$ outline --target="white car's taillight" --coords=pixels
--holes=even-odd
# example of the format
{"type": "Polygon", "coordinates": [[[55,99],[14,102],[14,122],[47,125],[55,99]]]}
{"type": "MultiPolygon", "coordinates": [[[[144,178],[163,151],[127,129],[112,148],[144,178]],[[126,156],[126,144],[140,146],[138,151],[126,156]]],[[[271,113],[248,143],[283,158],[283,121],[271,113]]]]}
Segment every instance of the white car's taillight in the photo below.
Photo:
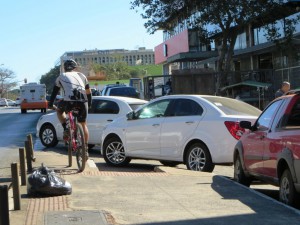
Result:
{"type": "Polygon", "coordinates": [[[245,131],[245,129],[240,127],[239,124],[239,122],[229,121],[225,121],[224,123],[226,127],[230,133],[235,139],[239,140],[245,131]]]}

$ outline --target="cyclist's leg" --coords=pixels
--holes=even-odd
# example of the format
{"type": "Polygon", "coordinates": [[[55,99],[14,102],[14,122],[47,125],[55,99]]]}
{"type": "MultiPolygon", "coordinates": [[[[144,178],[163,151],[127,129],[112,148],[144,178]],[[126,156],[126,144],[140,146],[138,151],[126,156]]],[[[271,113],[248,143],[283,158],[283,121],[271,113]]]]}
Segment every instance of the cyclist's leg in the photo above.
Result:
{"type": "Polygon", "coordinates": [[[85,140],[86,145],[87,145],[89,138],[89,133],[88,128],[86,123],[88,108],[88,104],[86,103],[82,103],[80,106],[80,110],[78,118],[77,118],[79,123],[81,124],[83,129],[85,140]]]}
{"type": "Polygon", "coordinates": [[[65,131],[66,127],[66,117],[65,113],[66,107],[67,102],[63,101],[60,101],[62,102],[58,102],[60,103],[58,104],[56,112],[57,112],[57,116],[65,131]]]}
{"type": "Polygon", "coordinates": [[[82,126],[85,138],[85,142],[87,146],[87,144],[89,139],[89,133],[88,128],[86,122],[79,122],[82,126]]]}

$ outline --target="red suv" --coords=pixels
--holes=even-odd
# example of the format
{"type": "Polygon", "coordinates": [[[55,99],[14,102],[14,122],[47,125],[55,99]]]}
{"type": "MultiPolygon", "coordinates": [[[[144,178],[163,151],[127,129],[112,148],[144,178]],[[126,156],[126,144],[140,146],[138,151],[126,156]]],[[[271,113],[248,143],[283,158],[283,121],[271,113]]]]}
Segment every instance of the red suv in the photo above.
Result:
{"type": "Polygon", "coordinates": [[[257,179],[273,185],[279,186],[279,200],[289,205],[295,205],[300,199],[300,120],[300,92],[295,92],[273,100],[262,113],[253,125],[248,121],[241,121],[239,125],[243,128],[248,129],[235,146],[233,159],[234,165],[234,179],[243,185],[250,186],[252,180],[257,179]]]}

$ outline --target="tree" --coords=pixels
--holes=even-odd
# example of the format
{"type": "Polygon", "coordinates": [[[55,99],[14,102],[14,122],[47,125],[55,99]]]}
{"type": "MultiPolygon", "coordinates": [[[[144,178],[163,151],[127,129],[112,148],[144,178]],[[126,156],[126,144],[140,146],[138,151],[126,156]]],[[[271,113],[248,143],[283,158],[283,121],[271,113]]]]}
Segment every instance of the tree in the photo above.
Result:
{"type": "Polygon", "coordinates": [[[45,74],[41,76],[40,83],[46,85],[46,92],[47,94],[51,94],[55,83],[56,78],[60,75],[60,66],[53,67],[50,71],[45,74]]]}
{"type": "Polygon", "coordinates": [[[12,79],[15,79],[16,77],[13,71],[10,70],[5,68],[0,68],[0,94],[1,98],[4,98],[7,94],[10,89],[17,86],[17,82],[12,79]]]}
{"type": "Polygon", "coordinates": [[[132,9],[142,8],[142,18],[148,21],[144,24],[150,34],[152,34],[161,28],[169,31],[179,24],[183,26],[184,23],[188,23],[189,27],[198,31],[200,35],[202,43],[209,43],[213,37],[216,41],[219,55],[217,65],[217,70],[219,73],[218,88],[223,86],[228,72],[230,71],[230,67],[234,51],[235,42],[238,35],[249,23],[254,23],[264,25],[269,24],[266,28],[267,32],[266,34],[271,41],[283,37],[288,39],[293,32],[295,24],[300,20],[285,18],[285,23],[289,26],[285,26],[283,36],[278,34],[281,31],[274,29],[274,18],[281,19],[296,12],[294,8],[286,5],[283,0],[228,0],[224,1],[216,0],[135,0],[130,3],[132,9]]]}

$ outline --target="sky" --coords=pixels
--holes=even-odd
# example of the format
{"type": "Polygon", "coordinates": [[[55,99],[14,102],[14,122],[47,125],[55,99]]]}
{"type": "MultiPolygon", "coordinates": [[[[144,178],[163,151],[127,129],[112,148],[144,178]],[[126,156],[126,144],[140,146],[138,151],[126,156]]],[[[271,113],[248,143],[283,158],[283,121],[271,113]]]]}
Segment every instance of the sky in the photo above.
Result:
{"type": "Polygon", "coordinates": [[[0,65],[2,69],[8,69],[14,72],[16,78],[13,80],[22,83],[25,78],[30,82],[39,82],[40,78],[54,67],[56,62],[65,52],[98,49],[98,50],[119,49],[135,50],[139,47],[144,47],[151,49],[163,42],[162,32],[159,31],[152,35],[148,33],[143,24],[147,21],[142,18],[139,12],[130,9],[130,0],[53,0],[49,1],[33,0],[20,1],[18,0],[1,0],[0,5],[1,10],[0,19],[1,32],[0,39],[0,65]]]}

